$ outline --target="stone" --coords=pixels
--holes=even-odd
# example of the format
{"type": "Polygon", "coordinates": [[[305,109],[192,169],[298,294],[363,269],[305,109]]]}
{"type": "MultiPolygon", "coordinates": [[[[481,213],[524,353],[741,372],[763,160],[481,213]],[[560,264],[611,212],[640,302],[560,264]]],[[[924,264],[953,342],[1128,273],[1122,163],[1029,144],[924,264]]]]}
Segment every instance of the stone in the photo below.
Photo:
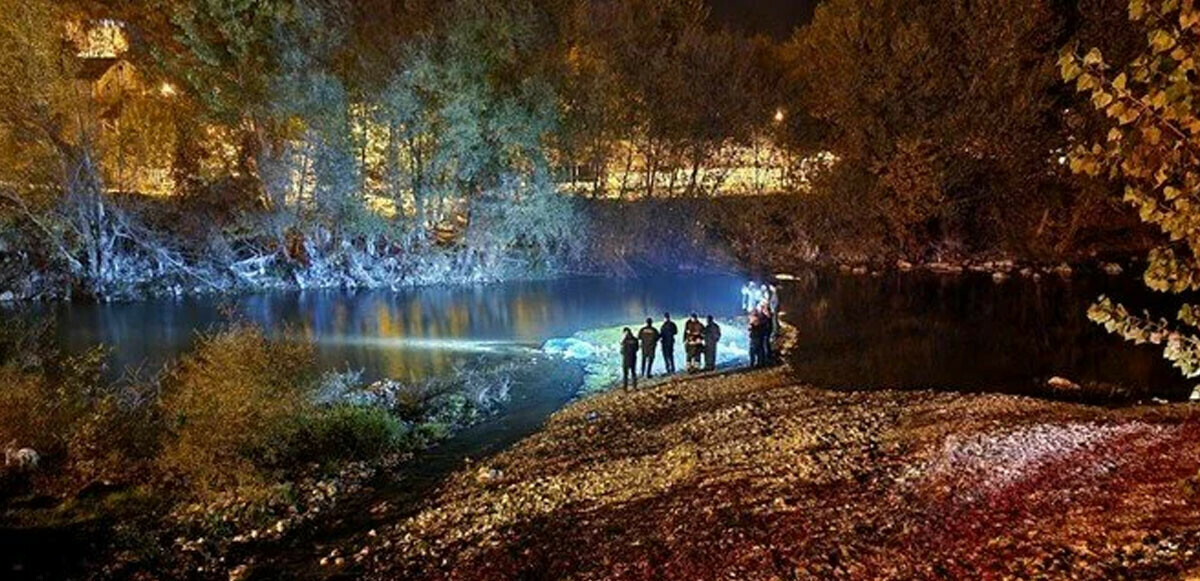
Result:
{"type": "Polygon", "coordinates": [[[913,269],[914,267],[913,263],[902,259],[896,261],[896,266],[900,271],[908,271],[913,269]]]}
{"type": "Polygon", "coordinates": [[[1119,264],[1113,263],[1104,263],[1102,266],[1102,270],[1107,274],[1111,276],[1117,276],[1123,274],[1123,268],[1119,264]]]}
{"type": "Polygon", "coordinates": [[[497,469],[484,466],[479,469],[476,474],[476,480],[481,484],[492,482],[501,478],[503,473],[497,469]]]}
{"type": "Polygon", "coordinates": [[[1194,389],[1189,398],[1189,401],[1196,402],[1200,403],[1200,384],[1194,388],[1194,389]]]}
{"type": "Polygon", "coordinates": [[[936,273],[947,274],[961,274],[964,270],[962,266],[943,262],[935,262],[928,265],[928,269],[936,273]]]}
{"type": "Polygon", "coordinates": [[[1076,383],[1063,377],[1058,376],[1054,376],[1047,381],[1047,386],[1053,389],[1061,391],[1078,391],[1082,388],[1076,383]]]}

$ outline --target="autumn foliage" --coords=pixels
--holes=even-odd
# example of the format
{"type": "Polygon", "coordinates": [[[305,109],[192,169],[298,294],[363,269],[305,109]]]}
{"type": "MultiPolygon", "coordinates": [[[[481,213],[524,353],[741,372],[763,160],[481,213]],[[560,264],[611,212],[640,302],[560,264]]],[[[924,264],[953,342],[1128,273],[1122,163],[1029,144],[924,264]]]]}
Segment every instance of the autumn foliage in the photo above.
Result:
{"type": "MultiPolygon", "coordinates": [[[[1091,104],[1110,120],[1106,139],[1089,145],[1078,144],[1069,155],[1072,171],[1093,176],[1102,176],[1124,184],[1124,201],[1136,209],[1141,220],[1157,227],[1166,239],[1150,252],[1144,279],[1149,288],[1164,292],[1183,293],[1200,289],[1200,206],[1196,204],[1200,189],[1200,174],[1195,170],[1200,159],[1200,118],[1195,101],[1198,89],[1195,79],[1200,66],[1200,12],[1191,1],[1130,0],[1129,18],[1146,31],[1146,49],[1124,67],[1109,64],[1100,50],[1094,48],[1080,56],[1072,46],[1063,51],[1059,63],[1062,77],[1091,99],[1091,104]]],[[[1165,355],[1190,378],[1200,374],[1200,341],[1194,332],[1200,323],[1193,305],[1183,305],[1172,322],[1148,314],[1137,315],[1105,296],[1091,310],[1092,318],[1109,330],[1136,342],[1163,345],[1165,355]]]]}

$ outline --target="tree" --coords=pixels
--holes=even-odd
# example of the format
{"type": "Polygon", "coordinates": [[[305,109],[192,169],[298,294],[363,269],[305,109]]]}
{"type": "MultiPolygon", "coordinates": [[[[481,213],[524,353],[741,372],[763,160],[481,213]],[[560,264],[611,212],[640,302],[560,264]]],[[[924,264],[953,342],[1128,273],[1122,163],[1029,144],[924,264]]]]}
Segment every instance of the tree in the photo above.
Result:
{"type": "Polygon", "coordinates": [[[784,53],[805,93],[792,109],[805,111],[825,124],[826,145],[841,161],[842,171],[867,171],[873,180],[871,195],[882,208],[895,244],[908,253],[919,253],[932,245],[960,239],[982,246],[1011,231],[1009,241],[1019,240],[1041,214],[1040,199],[1059,178],[1052,154],[1065,140],[1057,121],[1053,61],[1062,24],[1052,2],[1040,0],[1033,2],[942,0],[832,0],[818,6],[812,23],[798,32],[784,53]]]}
{"type": "Polygon", "coordinates": [[[31,248],[53,248],[47,259],[64,266],[89,295],[106,297],[115,281],[128,274],[123,272],[122,250],[147,243],[138,235],[130,217],[110,203],[105,191],[97,148],[97,118],[90,106],[90,94],[75,79],[77,60],[65,29],[72,15],[50,0],[4,0],[0,2],[0,136],[0,148],[7,156],[0,165],[0,197],[37,241],[31,248]]]}
{"type": "MultiPolygon", "coordinates": [[[[1129,0],[1129,17],[1147,32],[1145,48],[1127,66],[1115,67],[1107,63],[1101,50],[1093,48],[1081,56],[1072,46],[1064,49],[1059,62],[1062,78],[1090,97],[1091,104],[1110,119],[1109,133],[1103,141],[1071,150],[1070,167],[1078,173],[1118,180],[1125,184],[1124,200],[1137,209],[1140,219],[1159,228],[1168,239],[1151,251],[1143,280],[1153,290],[1181,294],[1200,289],[1200,174],[1200,117],[1196,102],[1200,89],[1195,82],[1200,56],[1200,11],[1189,0],[1129,0]]],[[[1188,377],[1200,377],[1200,307],[1188,303],[1179,310],[1173,322],[1147,314],[1137,315],[1107,297],[1103,297],[1088,311],[1091,319],[1133,342],[1163,345],[1165,356],[1188,377]]]]}

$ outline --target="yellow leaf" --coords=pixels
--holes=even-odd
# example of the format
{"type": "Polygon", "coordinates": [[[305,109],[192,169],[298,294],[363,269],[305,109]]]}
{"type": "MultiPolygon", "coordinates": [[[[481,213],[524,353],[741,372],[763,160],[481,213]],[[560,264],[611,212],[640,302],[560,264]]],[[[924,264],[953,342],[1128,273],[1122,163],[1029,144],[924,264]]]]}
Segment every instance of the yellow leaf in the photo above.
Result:
{"type": "Polygon", "coordinates": [[[1180,14],[1179,19],[1181,28],[1186,29],[1194,25],[1198,22],[1200,22],[1200,12],[1196,11],[1190,6],[1185,5],[1180,14]]]}
{"type": "Polygon", "coordinates": [[[1156,145],[1160,142],[1161,136],[1161,130],[1154,126],[1147,126],[1142,129],[1143,136],[1147,142],[1152,145],[1156,145]]]}
{"type": "Polygon", "coordinates": [[[1097,88],[1100,86],[1098,78],[1093,75],[1086,73],[1079,76],[1076,82],[1077,91],[1082,92],[1092,90],[1097,88]]]}
{"type": "Polygon", "coordinates": [[[1140,113],[1136,108],[1125,108],[1123,112],[1118,116],[1118,120],[1121,125],[1125,125],[1134,121],[1139,117],[1140,113]]]}
{"type": "Polygon", "coordinates": [[[1115,89],[1122,91],[1126,88],[1127,81],[1127,77],[1125,73],[1120,73],[1114,80],[1112,84],[1115,89]]]}
{"type": "Polygon", "coordinates": [[[1145,6],[1145,0],[1131,0],[1129,7],[1129,18],[1132,20],[1139,20],[1144,16],[1145,6]]]}
{"type": "Polygon", "coordinates": [[[1166,105],[1167,101],[1167,95],[1165,91],[1157,91],[1151,98],[1150,105],[1156,109],[1162,109],[1166,105]]]}
{"type": "Polygon", "coordinates": [[[1085,66],[1092,66],[1103,63],[1103,59],[1101,51],[1097,48],[1092,48],[1085,56],[1083,61],[1085,66]]]}
{"type": "Polygon", "coordinates": [[[1126,112],[1126,106],[1122,102],[1118,101],[1112,104],[1107,110],[1106,112],[1109,117],[1119,118],[1126,112]]]}
{"type": "Polygon", "coordinates": [[[1120,141],[1123,137],[1123,133],[1120,129],[1113,127],[1109,132],[1107,138],[1109,142],[1120,141]]]}
{"type": "Polygon", "coordinates": [[[1183,193],[1179,189],[1172,186],[1167,186],[1164,190],[1164,197],[1169,201],[1174,200],[1179,197],[1183,193]]]}
{"type": "Polygon", "coordinates": [[[1103,109],[1113,102],[1113,96],[1110,94],[1101,90],[1098,90],[1092,94],[1092,101],[1096,109],[1103,109]]]}
{"type": "Polygon", "coordinates": [[[1175,46],[1176,42],[1175,38],[1171,34],[1164,30],[1160,29],[1156,29],[1148,34],[1149,43],[1155,54],[1166,52],[1175,46]]]}
{"type": "Polygon", "coordinates": [[[1069,82],[1074,81],[1084,70],[1073,60],[1072,60],[1062,65],[1061,70],[1061,74],[1065,82],[1069,82]]]}

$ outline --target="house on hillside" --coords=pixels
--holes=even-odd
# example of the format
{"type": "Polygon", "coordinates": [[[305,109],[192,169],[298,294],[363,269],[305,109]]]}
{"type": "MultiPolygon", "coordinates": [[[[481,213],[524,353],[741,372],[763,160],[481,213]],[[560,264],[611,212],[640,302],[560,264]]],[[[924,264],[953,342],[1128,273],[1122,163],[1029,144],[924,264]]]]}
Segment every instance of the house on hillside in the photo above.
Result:
{"type": "Polygon", "coordinates": [[[114,123],[119,119],[122,105],[132,91],[145,91],[133,64],[119,57],[88,57],[80,59],[75,79],[80,83],[80,91],[90,97],[90,101],[95,107],[94,114],[106,123],[114,123]]]}
{"type": "Polygon", "coordinates": [[[124,56],[129,50],[122,23],[103,19],[95,23],[74,25],[72,37],[78,49],[75,77],[79,94],[86,97],[89,108],[87,117],[95,124],[95,138],[99,149],[106,186],[110,191],[151,195],[168,195],[175,190],[171,167],[170,153],[174,135],[167,108],[161,106],[163,100],[174,96],[174,89],[167,83],[155,84],[124,56]]]}

